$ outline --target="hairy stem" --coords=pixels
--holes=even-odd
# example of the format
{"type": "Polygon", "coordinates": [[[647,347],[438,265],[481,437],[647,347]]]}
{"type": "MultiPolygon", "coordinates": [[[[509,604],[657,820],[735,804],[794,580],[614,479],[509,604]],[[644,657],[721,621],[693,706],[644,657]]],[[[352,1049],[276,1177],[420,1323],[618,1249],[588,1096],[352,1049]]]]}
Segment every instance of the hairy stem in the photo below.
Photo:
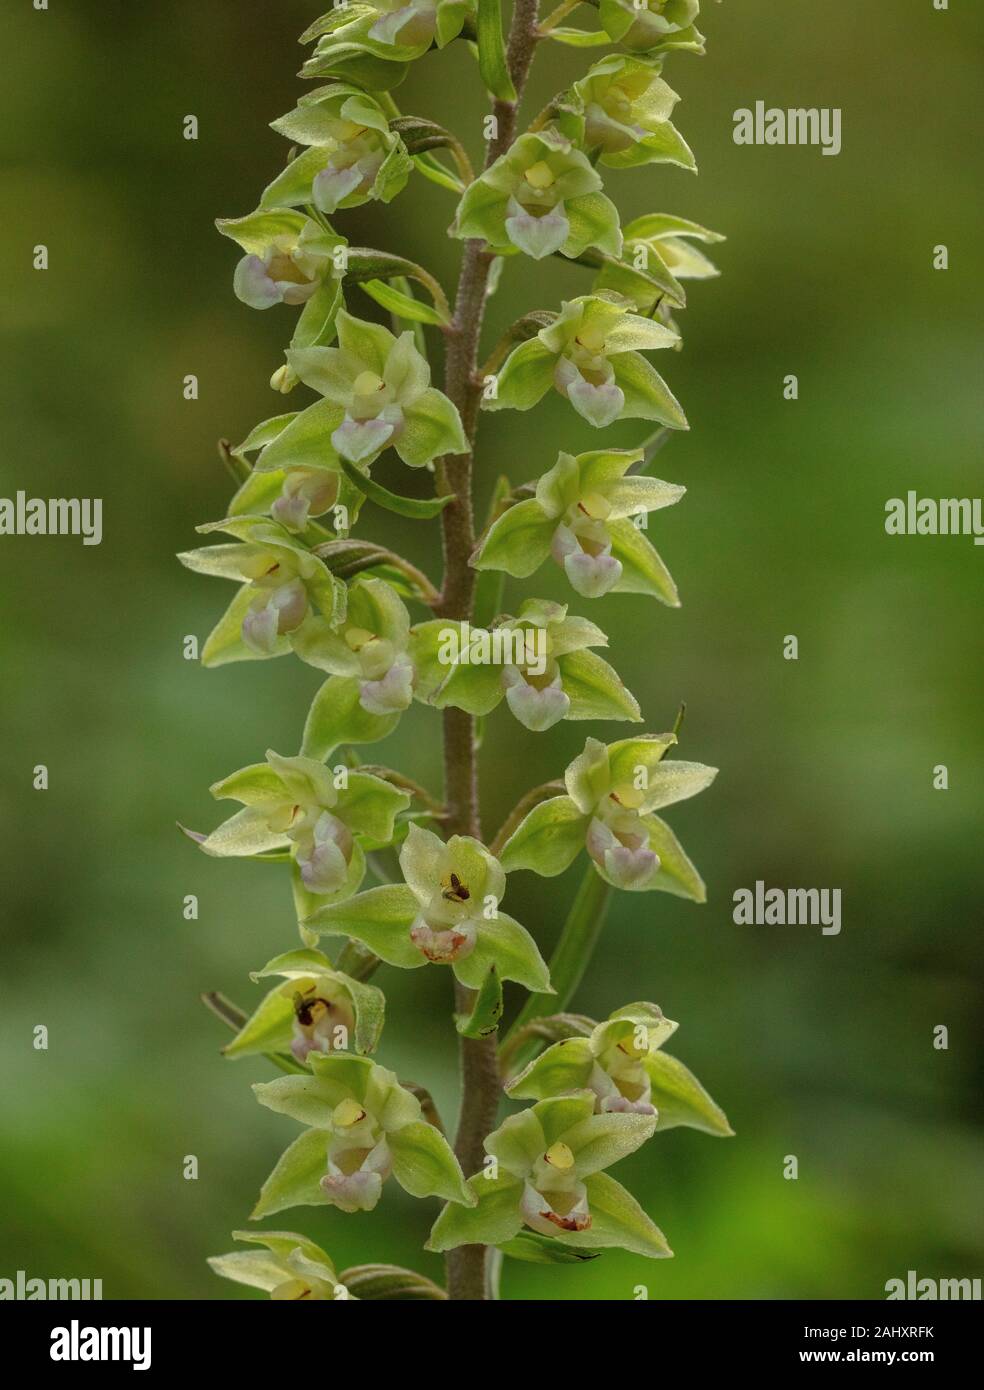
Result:
{"type": "MultiPolygon", "coordinates": [[[[453,317],[446,336],[445,392],[459,409],[470,451],[443,459],[437,472],[442,489],[453,493],[455,500],[442,511],[444,578],[438,616],[461,620],[472,617],[476,573],[468,563],[475,541],[472,477],[474,443],[477,431],[481,389],[475,378],[489,271],[494,257],[483,241],[474,238],[465,242],[453,317]]],[[[479,1039],[460,1038],[461,1106],[455,1151],[467,1177],[480,1170],[484,1156],[483,1141],[495,1124],[500,1094],[496,1036],[479,1039]]],[[[475,718],[451,707],[443,713],[445,788],[448,833],[481,836],[475,718]]],[[[486,168],[509,147],[515,134],[517,109],[536,45],[537,0],[516,0],[507,48],[507,62],[517,96],[516,102],[494,101],[495,131],[486,151],[486,168]]],[[[448,1294],[452,1300],[480,1300],[489,1297],[487,1247],[476,1245],[456,1248],[447,1256],[448,1294]]],[[[470,1012],[472,992],[456,984],[456,1007],[459,1012],[470,1012]]]]}

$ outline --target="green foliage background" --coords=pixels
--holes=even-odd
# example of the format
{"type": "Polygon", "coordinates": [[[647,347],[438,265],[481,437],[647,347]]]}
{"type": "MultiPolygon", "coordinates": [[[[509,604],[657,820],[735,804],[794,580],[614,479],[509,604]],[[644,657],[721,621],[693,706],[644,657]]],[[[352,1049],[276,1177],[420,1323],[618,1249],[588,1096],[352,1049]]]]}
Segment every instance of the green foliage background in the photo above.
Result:
{"type": "MultiPolygon", "coordinates": [[[[726,1108],[739,1136],[723,1142],[680,1129],[658,1138],[618,1169],[666,1232],[678,1258],[657,1264],[617,1254],[578,1269],[506,1265],[507,1297],[627,1299],[644,1282],[653,1298],[879,1297],[893,1275],[980,1275],[984,1225],[975,1094],[981,1081],[980,789],[982,780],[980,609],[982,552],[965,538],[887,538],[882,527],[887,497],[980,494],[980,185],[974,117],[984,15],[963,0],[936,14],[929,0],[730,1],[704,7],[709,56],[671,58],[666,75],[683,97],[676,121],[698,155],[700,178],[660,167],[606,179],[625,216],[674,211],[726,232],[721,281],[691,285],[683,354],[659,361],[693,425],[660,454],[658,473],[690,489],[681,506],[653,517],[650,532],[682,589],[681,613],[620,596],[599,605],[617,666],[657,731],[688,701],[682,754],[723,768],[714,789],[669,816],[709,881],[706,908],[655,895],[618,897],[602,950],[575,1006],[600,1016],[629,999],[651,997],[682,1024],[674,1047],[726,1108]],[[843,108],[844,152],[734,146],[731,111],[756,101],[843,108]],[[842,887],[844,932],[734,926],[731,893],[761,877],[770,885],[842,887]],[[935,243],[950,246],[951,270],[931,270],[935,243]],[[782,401],[784,374],[800,376],[800,401],[782,401]],[[936,763],[949,765],[950,791],[931,790],[936,763]],[[785,634],[799,636],[799,663],[780,657],[785,634]],[[799,1181],[780,1176],[786,1154],[799,1156],[799,1181]],[[948,1052],[930,1045],[939,1023],[951,1030],[948,1052]]],[[[235,1297],[203,1264],[229,1242],[293,1127],[255,1105],[248,1086],[267,1069],[220,1059],[221,1030],[196,997],[206,987],[252,1002],[247,972],[295,941],[287,884],[277,868],[206,860],[173,827],[216,823],[207,784],[270,747],[293,752],[318,673],[290,660],[203,671],[180,655],[184,634],[206,634],[226,593],[173,561],[199,521],[221,517],[229,491],[214,446],[281,408],[267,385],[293,314],[252,314],[231,295],[235,250],[212,231],[213,217],[248,212],[286,150],[265,124],[293,104],[299,33],[317,7],[169,0],[33,8],[22,0],[5,17],[0,208],[4,253],[1,493],[102,496],[107,534],[97,549],[71,539],[0,539],[3,918],[1,1181],[5,1210],[0,1274],[102,1276],[107,1297],[235,1297]],[[50,271],[31,270],[31,247],[50,245],[50,271]],[[30,789],[36,762],[50,766],[50,791],[30,789]],[[200,921],[183,921],[182,897],[199,895],[200,921]],[[201,120],[197,143],[180,138],[185,113],[201,120]],[[201,400],[184,402],[180,383],[197,373],[201,400]],[[49,1051],[32,1050],[34,1024],[49,1026],[49,1051]],[[181,1177],[186,1154],[200,1161],[198,1182],[181,1177]]],[[[380,1059],[432,1088],[449,1118],[457,1080],[446,973],[381,975],[391,1006],[380,1059]]],[[[418,1252],[435,1211],[390,1189],[375,1215],[299,1210],[278,1221],[320,1238],[340,1264],[393,1259],[437,1274],[440,1262],[418,1252]]],[[[527,784],[557,774],[597,725],[531,735],[501,710],[491,719],[481,767],[490,832],[527,784]]],[[[419,178],[392,206],[340,216],[350,240],[402,251],[452,280],[459,248],[444,236],[453,200],[419,178]]],[[[478,457],[482,494],[502,469],[523,480],[597,437],[556,398],[531,414],[487,418],[478,457]]],[[[400,103],[459,128],[475,151],[484,104],[474,65],[459,45],[415,65],[400,103]]],[[[519,261],[492,302],[492,329],[586,287],[579,267],[519,261]]],[[[576,884],[517,875],[506,905],[550,948],[576,884]]],[[[382,752],[394,766],[438,782],[437,718],[417,706],[382,752]]],[[[366,509],[365,524],[434,566],[437,529],[366,509]]],[[[584,68],[591,55],[543,47],[530,110],[584,68]]],[[[629,446],[646,431],[628,422],[608,437],[629,446]]]]}

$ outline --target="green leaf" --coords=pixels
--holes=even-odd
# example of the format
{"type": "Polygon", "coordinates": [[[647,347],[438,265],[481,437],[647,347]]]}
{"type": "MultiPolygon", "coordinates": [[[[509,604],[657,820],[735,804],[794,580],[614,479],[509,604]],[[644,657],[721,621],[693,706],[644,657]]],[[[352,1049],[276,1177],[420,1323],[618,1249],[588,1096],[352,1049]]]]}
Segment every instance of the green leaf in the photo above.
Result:
{"type": "Polygon", "coordinates": [[[458,1033],[462,1036],[472,1038],[480,1038],[488,1036],[496,1032],[502,1015],[504,1005],[501,980],[493,963],[477,992],[471,1012],[467,1014],[456,1014],[456,1025],[458,1033]]]}
{"type": "Polygon", "coordinates": [[[500,0],[478,0],[477,21],[477,35],[479,70],[486,87],[494,96],[504,101],[512,102],[516,101],[516,92],[508,70],[502,24],[500,0]]]}
{"type": "Polygon", "coordinates": [[[413,519],[430,519],[438,515],[454,498],[453,494],[431,499],[419,499],[406,497],[395,494],[374,481],[347,460],[342,459],[340,464],[346,476],[367,498],[389,511],[413,519]]]}
{"type": "Polygon", "coordinates": [[[663,1051],[650,1053],[643,1064],[650,1078],[653,1103],[658,1109],[657,1129],[662,1130],[680,1126],[694,1128],[715,1136],[728,1137],[734,1133],[725,1114],[685,1065],[663,1051]]]}
{"type": "Polygon", "coordinates": [[[418,170],[425,178],[452,193],[459,195],[464,192],[465,186],[461,179],[449,171],[438,158],[429,152],[425,152],[413,156],[413,160],[418,170]]]}
{"type": "Polygon", "coordinates": [[[461,1168],[445,1138],[435,1127],[422,1121],[401,1126],[387,1134],[387,1141],[392,1157],[394,1177],[407,1192],[416,1197],[438,1196],[448,1201],[473,1206],[477,1200],[465,1183],[461,1168]]]}
{"type": "MultiPolygon", "coordinates": [[[[479,565],[479,574],[475,585],[472,622],[479,628],[488,628],[496,616],[502,611],[505,579],[502,571],[485,569],[479,565]]],[[[511,491],[511,485],[506,475],[500,475],[496,483],[490,503],[486,524],[486,531],[493,525],[502,504],[511,491]]]]}
{"type": "Polygon", "coordinates": [[[450,318],[435,307],[419,301],[378,279],[362,281],[360,288],[377,303],[402,319],[438,326],[445,325],[450,322],[450,318]]]}
{"type": "Polygon", "coordinates": [[[581,813],[569,796],[559,796],[543,801],[533,808],[509,838],[501,851],[500,861],[508,873],[518,869],[527,869],[547,877],[556,876],[568,868],[584,845],[589,818],[581,813]]]}
{"type": "Polygon", "coordinates": [[[551,1265],[562,1264],[579,1264],[599,1258],[601,1252],[586,1250],[578,1250],[567,1248],[554,1238],[531,1231],[520,1231],[515,1237],[500,1244],[497,1248],[505,1255],[522,1262],[551,1265]]]}

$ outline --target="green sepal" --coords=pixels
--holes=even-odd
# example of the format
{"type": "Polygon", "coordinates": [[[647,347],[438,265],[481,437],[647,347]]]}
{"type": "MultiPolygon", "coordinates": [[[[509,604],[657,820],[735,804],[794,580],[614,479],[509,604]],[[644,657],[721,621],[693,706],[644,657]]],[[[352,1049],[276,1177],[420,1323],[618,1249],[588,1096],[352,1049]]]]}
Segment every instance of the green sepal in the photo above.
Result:
{"type": "Polygon", "coordinates": [[[589,818],[583,814],[568,795],[545,800],[532,809],[509,838],[499,854],[500,861],[507,872],[525,868],[544,877],[553,877],[565,871],[584,847],[589,818]]]}
{"type": "Polygon", "coordinates": [[[725,1114],[689,1069],[676,1059],[662,1051],[653,1051],[642,1063],[650,1079],[652,1100],[658,1111],[657,1129],[662,1130],[682,1126],[693,1128],[718,1137],[731,1137],[734,1133],[725,1114]]]}
{"type": "Polygon", "coordinates": [[[474,1205],[476,1200],[465,1182],[461,1168],[446,1139],[434,1126],[421,1120],[399,1127],[386,1135],[392,1157],[393,1177],[411,1195],[419,1198],[437,1196],[453,1204],[474,1205]]]}
{"type": "Polygon", "coordinates": [[[513,1238],[520,1230],[523,1224],[520,1208],[523,1186],[520,1180],[501,1170],[497,1177],[488,1177],[489,1168],[467,1180],[467,1185],[477,1201],[471,1207],[448,1203],[436,1220],[424,1248],[439,1253],[466,1244],[482,1244],[499,1245],[513,1238]]]}
{"type": "Polygon", "coordinates": [[[647,815],[642,819],[649,834],[649,846],[660,858],[660,869],[648,886],[650,890],[662,891],[700,903],[706,902],[706,888],[700,874],[687,855],[674,833],[666,823],[655,815],[647,815]]]}
{"type": "Polygon", "coordinates": [[[620,1248],[650,1258],[668,1258],[673,1254],[662,1233],[631,1194],[606,1172],[595,1172],[584,1179],[593,1222],[588,1229],[580,1232],[560,1232],[556,1238],[567,1246],[580,1249],[620,1248]]]}
{"type": "Polygon", "coordinates": [[[558,658],[557,664],[561,672],[564,692],[571,702],[566,718],[572,720],[604,719],[641,721],[642,717],[637,700],[624,685],[614,668],[595,653],[586,649],[566,653],[558,658]]]}
{"type": "Polygon", "coordinates": [[[410,888],[399,883],[372,888],[341,903],[329,905],[316,911],[302,925],[321,936],[348,936],[360,941],[384,961],[400,968],[412,969],[427,965],[427,960],[410,939],[410,929],[419,912],[418,902],[410,888]]]}
{"type": "Polygon", "coordinates": [[[557,524],[556,520],[547,516],[536,499],[528,499],[509,506],[490,528],[472,562],[477,570],[501,570],[517,578],[528,578],[550,557],[552,540],[557,524]]]}
{"type": "Polygon", "coordinates": [[[262,1187],[258,1201],[250,1215],[253,1221],[294,1206],[303,1205],[328,1205],[328,1198],[319,1184],[326,1171],[327,1149],[327,1135],[324,1130],[308,1129],[290,1144],[281,1156],[262,1187]]]}
{"type": "Polygon", "coordinates": [[[591,1041],[587,1038],[575,1037],[553,1044],[506,1085],[506,1093],[515,1098],[539,1100],[583,1089],[588,1085],[595,1062],[591,1041]]]}
{"type": "Polygon", "coordinates": [[[366,744],[375,742],[385,737],[396,727],[400,717],[399,713],[378,715],[365,710],[359,702],[360,680],[356,677],[332,676],[320,688],[314,698],[305,723],[302,744],[302,753],[309,757],[325,759],[341,744],[366,744]]]}

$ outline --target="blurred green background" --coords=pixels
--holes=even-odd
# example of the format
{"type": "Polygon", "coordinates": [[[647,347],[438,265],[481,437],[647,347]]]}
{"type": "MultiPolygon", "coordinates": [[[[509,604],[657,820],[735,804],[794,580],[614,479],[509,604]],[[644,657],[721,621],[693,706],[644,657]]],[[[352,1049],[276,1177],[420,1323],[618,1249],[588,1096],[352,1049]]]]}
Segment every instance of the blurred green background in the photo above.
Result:
{"type": "MultiPolygon", "coordinates": [[[[621,896],[575,1007],[598,1016],[641,995],[681,1022],[673,1047],[727,1109],[738,1136],[725,1142],[680,1129],[659,1137],[617,1170],[666,1232],[677,1258],[656,1264],[618,1253],[578,1269],[506,1264],[505,1297],[625,1299],[643,1282],[653,1298],[878,1298],[895,1275],[980,1276],[984,1241],[979,1114],[981,1038],[981,554],[967,538],[886,537],[883,503],[911,488],[924,496],[979,496],[981,257],[977,126],[984,13],[960,1],[938,14],[929,0],[731,1],[703,6],[708,56],[677,55],[666,67],[701,177],[658,166],[606,180],[624,215],[672,211],[726,232],[720,280],[691,286],[683,353],[659,360],[693,425],[660,454],[658,473],[690,490],[649,529],[682,590],[682,612],[615,595],[603,605],[615,663],[658,731],[688,702],[682,755],[721,766],[714,789],[669,816],[709,883],[705,908],[657,895],[621,896]],[[731,112],[754,103],[843,108],[843,152],[734,146],[731,112]],[[761,878],[771,885],[841,887],[843,932],[733,925],[732,892],[761,878]],[[948,244],[951,270],[931,269],[935,244],[948,244]],[[799,375],[799,402],[782,400],[785,374],[799,375]],[[799,636],[799,662],[782,660],[784,635],[799,636]],[[950,790],[931,789],[937,763],[949,766],[950,790]],[[933,1050],[935,1025],[950,1028],[950,1050],[933,1050]],[[799,1181],[782,1179],[787,1154],[799,1157],[799,1181]]],[[[250,211],[286,151],[268,125],[298,93],[296,35],[319,11],[309,0],[250,7],[223,0],[153,0],[33,9],[22,0],[4,18],[2,231],[5,251],[0,491],[104,498],[105,541],[2,538],[2,1061],[2,1275],[102,1277],[106,1297],[235,1297],[203,1262],[226,1249],[294,1125],[256,1106],[248,1084],[270,1074],[264,1063],[222,1061],[223,1030],[197,1000],[214,987],[249,1005],[259,996],[246,973],[295,941],[287,884],[278,868],[206,860],[173,827],[217,823],[208,783],[273,747],[292,752],[319,673],[292,660],[203,670],[181,658],[184,634],[206,635],[228,592],[173,561],[230,495],[214,446],[284,407],[267,386],[295,311],[250,312],[230,291],[236,249],[213,232],[212,218],[250,211]],[[47,274],[30,268],[37,242],[51,248],[47,274]],[[32,790],[32,767],[49,765],[50,790],[32,790]],[[185,373],[200,377],[200,400],[181,398],[185,373]],[[200,920],[183,920],[182,898],[199,896],[200,920]],[[201,122],[198,142],[181,138],[187,113],[201,122]],[[31,1046],[37,1023],[51,1032],[47,1053],[31,1046]],[[199,1181],[182,1178],[186,1154],[198,1155],[199,1181]]],[[[380,1059],[430,1087],[450,1120],[457,1079],[446,973],[385,971],[389,1014],[380,1059]]],[[[373,1215],[298,1208],[267,1224],[299,1228],[325,1243],[339,1264],[386,1259],[440,1274],[440,1261],[419,1251],[436,1209],[390,1186],[373,1215]]],[[[620,737],[614,726],[567,725],[533,736],[501,710],[491,720],[482,761],[485,824],[491,832],[526,785],[558,774],[589,734],[620,737]]],[[[458,247],[444,236],[454,200],[419,177],[393,205],[339,216],[349,240],[404,252],[453,283],[458,247]]],[[[530,414],[487,417],[478,455],[482,496],[502,469],[523,480],[596,437],[557,397],[530,414]]],[[[456,127],[476,153],[485,103],[470,56],[459,44],[414,66],[400,105],[456,127]]],[[[517,261],[491,304],[490,330],[587,287],[580,267],[517,261]]],[[[550,950],[578,871],[558,881],[517,876],[507,904],[550,950]]],[[[418,705],[378,756],[433,784],[440,778],[436,718],[418,705]]],[[[544,45],[531,89],[530,112],[584,68],[592,55],[544,45]]],[[[433,568],[437,531],[368,509],[363,522],[433,568]]],[[[628,421],[608,437],[629,446],[647,427],[628,421]]],[[[379,477],[408,488],[387,460],[379,477]]],[[[552,574],[540,592],[565,596],[552,574]]],[[[354,289],[355,312],[376,310],[354,289]]]]}

